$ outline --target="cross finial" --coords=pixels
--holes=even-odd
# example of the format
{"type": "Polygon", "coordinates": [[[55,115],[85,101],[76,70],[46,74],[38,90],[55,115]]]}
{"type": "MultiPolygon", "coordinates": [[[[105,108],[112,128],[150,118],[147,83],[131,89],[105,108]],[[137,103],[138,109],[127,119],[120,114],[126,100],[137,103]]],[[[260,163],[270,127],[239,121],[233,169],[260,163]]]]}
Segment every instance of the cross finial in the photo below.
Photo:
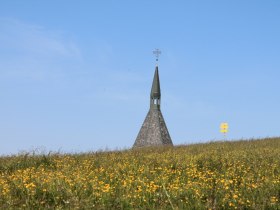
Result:
{"type": "Polygon", "coordinates": [[[159,56],[161,53],[162,52],[158,49],[156,49],[153,51],[153,55],[154,53],[156,57],[156,61],[158,61],[159,56]]]}

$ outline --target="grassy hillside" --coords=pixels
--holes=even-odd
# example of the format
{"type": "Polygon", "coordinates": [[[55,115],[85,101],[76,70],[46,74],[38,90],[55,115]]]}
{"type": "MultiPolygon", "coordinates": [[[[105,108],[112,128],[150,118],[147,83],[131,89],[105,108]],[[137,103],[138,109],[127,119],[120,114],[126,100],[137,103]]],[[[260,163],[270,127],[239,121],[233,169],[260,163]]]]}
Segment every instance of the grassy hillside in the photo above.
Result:
{"type": "Polygon", "coordinates": [[[58,208],[131,209],[280,209],[280,137],[260,140],[228,142],[216,142],[204,144],[170,147],[150,148],[134,150],[80,154],[21,155],[5,157],[0,157],[0,209],[15,208],[25,208],[29,209],[40,208],[58,208]]]}

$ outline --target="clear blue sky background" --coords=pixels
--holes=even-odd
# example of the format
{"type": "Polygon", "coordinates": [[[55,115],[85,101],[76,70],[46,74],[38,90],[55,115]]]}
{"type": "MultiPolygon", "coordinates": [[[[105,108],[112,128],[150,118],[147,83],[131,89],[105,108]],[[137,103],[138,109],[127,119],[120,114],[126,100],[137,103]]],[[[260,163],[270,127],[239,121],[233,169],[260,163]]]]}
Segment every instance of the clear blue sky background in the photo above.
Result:
{"type": "Polygon", "coordinates": [[[253,138],[275,136],[280,136],[280,92],[280,0],[274,0],[219,0],[165,1],[161,0],[127,1],[86,1],[54,0],[44,1],[0,0],[0,154],[10,154],[36,149],[48,151],[79,152],[103,149],[128,148],[132,146],[149,108],[149,96],[155,65],[155,59],[152,52],[155,48],[160,48],[162,52],[159,64],[162,94],[162,111],[174,144],[201,142],[223,139],[218,128],[223,120],[229,123],[228,139],[253,138]]]}

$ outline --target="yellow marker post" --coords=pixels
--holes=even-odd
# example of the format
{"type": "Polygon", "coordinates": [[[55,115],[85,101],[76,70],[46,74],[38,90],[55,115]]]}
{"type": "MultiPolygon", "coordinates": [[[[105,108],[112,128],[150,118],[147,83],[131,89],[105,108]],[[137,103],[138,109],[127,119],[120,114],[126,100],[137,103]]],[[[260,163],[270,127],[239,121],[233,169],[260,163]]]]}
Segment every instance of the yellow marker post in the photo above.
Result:
{"type": "Polygon", "coordinates": [[[228,123],[224,122],[220,124],[220,132],[223,133],[224,137],[224,139],[226,139],[226,135],[228,131],[229,125],[228,127],[228,123]]]}

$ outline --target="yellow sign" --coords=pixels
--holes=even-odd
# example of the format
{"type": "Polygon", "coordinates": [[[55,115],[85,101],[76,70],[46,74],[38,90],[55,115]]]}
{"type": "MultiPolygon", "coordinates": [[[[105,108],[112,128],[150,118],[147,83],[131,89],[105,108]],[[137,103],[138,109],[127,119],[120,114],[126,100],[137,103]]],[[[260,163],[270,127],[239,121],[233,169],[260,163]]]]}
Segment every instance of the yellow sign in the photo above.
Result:
{"type": "Polygon", "coordinates": [[[228,132],[228,126],[229,128],[228,123],[224,123],[226,122],[222,123],[221,122],[220,128],[220,132],[225,134],[226,133],[228,132]]]}

